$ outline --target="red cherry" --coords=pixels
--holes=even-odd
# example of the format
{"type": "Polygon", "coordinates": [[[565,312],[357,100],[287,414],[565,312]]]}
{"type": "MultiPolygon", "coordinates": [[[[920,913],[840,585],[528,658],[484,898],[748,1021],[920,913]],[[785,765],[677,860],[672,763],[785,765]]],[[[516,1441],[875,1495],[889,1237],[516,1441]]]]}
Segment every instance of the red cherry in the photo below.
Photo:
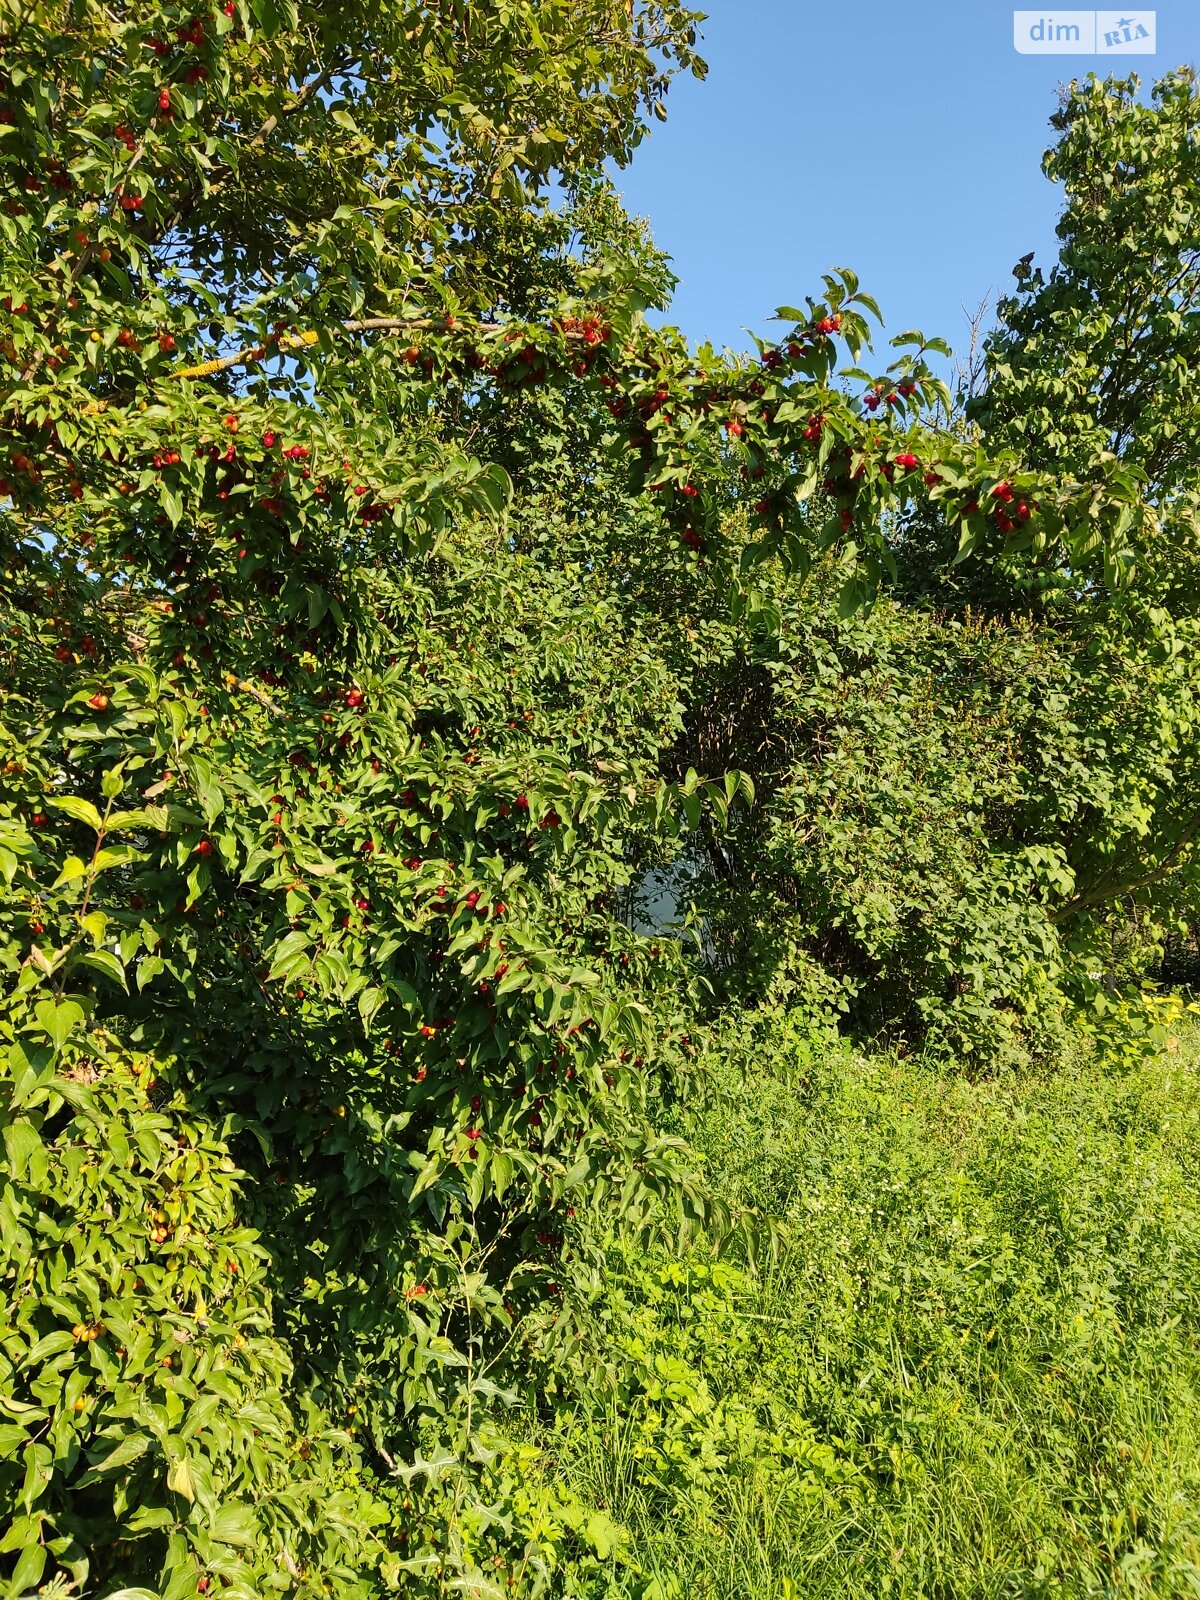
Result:
{"type": "Polygon", "coordinates": [[[93,709],[99,712],[107,711],[109,704],[109,697],[105,694],[101,692],[97,692],[90,697],[87,703],[93,709]]]}
{"type": "Polygon", "coordinates": [[[210,840],[206,839],[201,839],[195,847],[195,854],[203,858],[209,857],[213,852],[214,847],[210,840]]]}
{"type": "Polygon", "coordinates": [[[345,702],[348,707],[355,709],[361,707],[364,702],[365,696],[362,689],[354,688],[347,691],[345,695],[345,702]]]}

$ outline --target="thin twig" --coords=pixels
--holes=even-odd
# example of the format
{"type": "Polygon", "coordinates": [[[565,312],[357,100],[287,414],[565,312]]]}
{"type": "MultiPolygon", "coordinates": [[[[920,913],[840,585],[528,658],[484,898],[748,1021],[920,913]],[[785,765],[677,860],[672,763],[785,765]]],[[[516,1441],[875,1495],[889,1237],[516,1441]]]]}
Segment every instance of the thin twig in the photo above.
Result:
{"type": "MultiPolygon", "coordinates": [[[[407,331],[428,331],[447,332],[468,326],[453,318],[427,318],[374,317],[348,320],[338,325],[343,332],[377,331],[394,332],[407,331]]],[[[178,369],[169,376],[178,379],[206,377],[246,363],[261,360],[269,353],[267,345],[257,345],[198,365],[178,369]]],[[[271,342],[279,349],[295,349],[313,346],[320,341],[320,333],[309,332],[279,336],[271,342]]],[[[488,335],[502,332],[508,325],[498,322],[477,322],[469,325],[471,332],[488,335]]],[[[566,331],[562,336],[569,340],[583,340],[585,335],[566,331]]]]}

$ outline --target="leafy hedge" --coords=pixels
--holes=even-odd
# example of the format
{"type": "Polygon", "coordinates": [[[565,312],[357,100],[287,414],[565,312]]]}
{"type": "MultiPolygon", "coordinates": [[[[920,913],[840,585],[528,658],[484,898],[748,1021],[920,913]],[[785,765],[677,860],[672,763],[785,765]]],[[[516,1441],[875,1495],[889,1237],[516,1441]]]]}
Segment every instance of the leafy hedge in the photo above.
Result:
{"type": "Polygon", "coordinates": [[[230,1155],[234,1119],[165,1091],[159,1081],[171,1064],[128,1049],[102,1027],[68,1044],[75,1003],[47,1000],[19,1039],[8,1032],[4,1062],[6,1176],[0,1274],[9,1315],[0,1352],[3,1410],[1,1492],[14,1514],[4,1535],[10,1593],[31,1592],[53,1573],[66,1573],[79,1588],[141,1583],[168,1597],[189,1596],[217,1582],[238,1596],[291,1588],[301,1574],[365,1577],[371,1530],[388,1512],[356,1479],[360,1456],[350,1433],[294,1391],[289,1350],[276,1334],[269,1252],[245,1222],[244,1177],[230,1155]]]}
{"type": "MultiPolygon", "coordinates": [[[[1113,908],[1155,930],[1195,892],[1195,520],[1185,496],[1157,498],[1115,453],[1039,461],[939,417],[938,341],[903,332],[882,372],[864,368],[877,307],[848,268],[832,272],[752,360],[699,351],[644,316],[670,294],[670,270],[598,175],[631,156],[676,69],[698,72],[697,15],[679,4],[519,0],[503,7],[230,0],[218,8],[76,0],[32,7],[0,42],[0,938],[6,1357],[12,1368],[3,1555],[6,1591],[375,1593],[653,1585],[632,1557],[619,1574],[604,1507],[564,1492],[527,1456],[517,1421],[578,1402],[590,1284],[605,1282],[594,1216],[635,1237],[729,1233],[735,1218],[668,1117],[710,1065],[697,1042],[729,997],[873,999],[898,1031],[1015,1055],[1072,1001],[1102,1020],[1120,975],[1092,971],[1113,908]],[[709,913],[725,970],[626,915],[644,868],[704,849],[726,869],[709,913]],[[1064,676],[1095,694],[1088,730],[1060,727],[1064,676]],[[914,600],[914,550],[929,548],[931,587],[914,600]],[[987,594],[987,621],[945,622],[987,594]],[[1023,694],[994,692],[1002,673],[1030,674],[1023,694]],[[887,579],[908,609],[876,602],[887,579]]],[[[669,1370],[628,1388],[631,1409],[659,1401],[669,1370]]]]}

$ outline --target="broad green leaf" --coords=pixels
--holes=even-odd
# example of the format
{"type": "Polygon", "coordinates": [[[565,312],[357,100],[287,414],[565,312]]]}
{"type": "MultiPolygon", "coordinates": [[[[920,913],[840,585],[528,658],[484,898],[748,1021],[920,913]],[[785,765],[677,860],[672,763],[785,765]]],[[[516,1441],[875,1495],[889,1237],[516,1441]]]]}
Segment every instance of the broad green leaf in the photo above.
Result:
{"type": "Polygon", "coordinates": [[[56,1049],[61,1050],[70,1036],[84,1021],[84,1012],[76,1001],[43,1001],[36,1006],[34,1014],[37,1025],[50,1039],[56,1049]]]}
{"type": "Polygon", "coordinates": [[[62,811],[75,820],[83,823],[98,833],[102,831],[103,824],[99,813],[93,804],[79,797],[63,796],[50,799],[48,803],[55,808],[62,811]]]}
{"type": "Polygon", "coordinates": [[[109,978],[128,993],[128,985],[124,968],[116,955],[106,950],[96,950],[77,955],[74,959],[73,965],[87,967],[99,972],[109,978]]]}
{"type": "Polygon", "coordinates": [[[76,856],[69,856],[64,862],[53,885],[56,889],[87,873],[88,865],[80,858],[76,856]]]}
{"type": "Polygon", "coordinates": [[[191,1466],[186,1456],[180,1456],[169,1464],[166,1476],[167,1488],[189,1501],[196,1499],[196,1490],[191,1466]]]}

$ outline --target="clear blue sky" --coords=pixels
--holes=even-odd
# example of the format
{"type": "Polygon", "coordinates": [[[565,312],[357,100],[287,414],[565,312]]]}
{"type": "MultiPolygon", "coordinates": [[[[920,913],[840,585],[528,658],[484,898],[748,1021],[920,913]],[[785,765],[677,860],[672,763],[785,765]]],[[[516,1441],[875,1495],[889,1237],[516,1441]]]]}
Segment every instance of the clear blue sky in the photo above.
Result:
{"type": "MultiPolygon", "coordinates": [[[[668,98],[669,116],[639,148],[631,168],[614,176],[630,210],[646,216],[681,280],[670,317],[693,340],[745,348],[744,326],[763,331],[774,308],[819,293],[822,271],[849,265],[878,300],[891,333],[915,327],[962,345],[967,335],[963,307],[1011,286],[1011,266],[1031,248],[1044,267],[1054,259],[1059,192],[1039,170],[1059,83],[1108,66],[1094,57],[1021,55],[1013,47],[1013,7],[993,0],[841,0],[710,0],[702,52],[710,65],[707,81],[678,80],[668,98]]],[[[1200,0],[1159,0],[1156,54],[1115,63],[1116,72],[1137,71],[1146,85],[1174,65],[1200,62],[1200,0]]]]}

